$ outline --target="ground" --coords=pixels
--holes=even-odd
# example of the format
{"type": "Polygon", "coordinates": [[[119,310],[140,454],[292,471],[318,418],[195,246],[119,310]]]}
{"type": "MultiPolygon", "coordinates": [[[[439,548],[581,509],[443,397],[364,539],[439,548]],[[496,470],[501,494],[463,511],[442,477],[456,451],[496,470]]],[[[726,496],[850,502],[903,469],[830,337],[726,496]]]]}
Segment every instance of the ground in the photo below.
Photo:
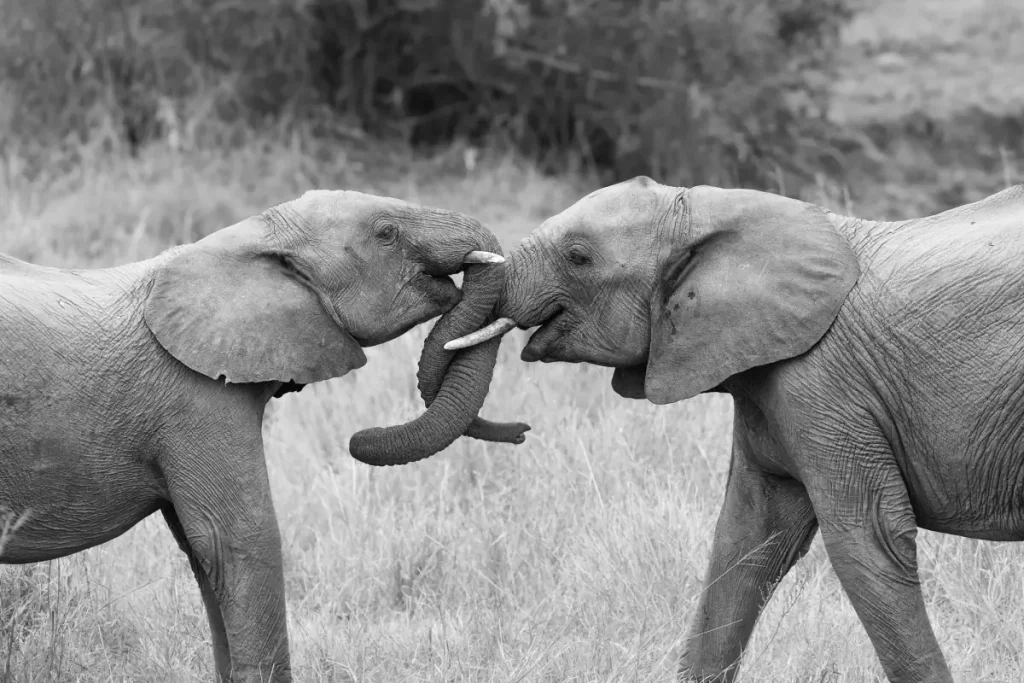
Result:
{"type": "MultiPolygon", "coordinates": [[[[355,373],[273,401],[265,429],[267,455],[284,547],[295,680],[369,683],[403,681],[572,682],[669,681],[699,592],[728,462],[731,406],[727,397],[711,395],[664,407],[619,398],[610,389],[611,370],[584,366],[523,364],[517,359],[526,335],[516,332],[505,339],[484,415],[533,423],[525,445],[516,448],[461,440],[437,457],[402,468],[372,469],[349,458],[346,442],[357,429],[402,421],[422,411],[415,389],[415,362],[428,325],[368,353],[369,364],[355,373]]],[[[71,174],[24,183],[14,158],[0,157],[0,250],[49,265],[103,266],[147,257],[172,244],[190,241],[312,187],[345,188],[380,193],[468,212],[487,222],[508,249],[541,221],[594,187],[590,180],[542,178],[529,164],[485,151],[471,170],[460,148],[427,160],[355,138],[333,144],[263,141],[240,152],[145,150],[139,159],[98,160],[71,174]]],[[[212,658],[205,615],[187,564],[158,515],[107,545],[48,564],[0,568],[0,681],[212,681],[212,658]]],[[[978,542],[921,531],[920,559],[929,614],[958,681],[1010,681],[1024,676],[1024,593],[1020,592],[1024,544],[978,542]]],[[[768,605],[744,661],[742,681],[860,682],[882,678],[877,659],[817,540],[768,605]]],[[[935,26],[954,2],[915,1],[935,26]]],[[[884,12],[859,35],[881,36],[898,23],[884,12]]],[[[865,90],[845,101],[872,107],[865,90]]]]}

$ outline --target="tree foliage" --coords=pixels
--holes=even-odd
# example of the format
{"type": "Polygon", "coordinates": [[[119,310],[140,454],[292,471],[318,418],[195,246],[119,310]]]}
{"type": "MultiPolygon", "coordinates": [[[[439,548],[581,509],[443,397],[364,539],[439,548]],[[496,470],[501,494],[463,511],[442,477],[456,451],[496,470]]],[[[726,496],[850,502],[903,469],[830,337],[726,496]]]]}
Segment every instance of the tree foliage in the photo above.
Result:
{"type": "Polygon", "coordinates": [[[622,177],[646,172],[668,181],[764,184],[781,169],[808,173],[829,133],[826,117],[832,64],[841,25],[851,14],[853,0],[181,0],[0,0],[0,111],[13,135],[69,148],[99,134],[135,146],[165,135],[172,122],[243,121],[252,125],[352,117],[373,134],[399,133],[415,144],[439,144],[457,138],[498,137],[528,153],[556,163],[572,155],[622,177]]]}

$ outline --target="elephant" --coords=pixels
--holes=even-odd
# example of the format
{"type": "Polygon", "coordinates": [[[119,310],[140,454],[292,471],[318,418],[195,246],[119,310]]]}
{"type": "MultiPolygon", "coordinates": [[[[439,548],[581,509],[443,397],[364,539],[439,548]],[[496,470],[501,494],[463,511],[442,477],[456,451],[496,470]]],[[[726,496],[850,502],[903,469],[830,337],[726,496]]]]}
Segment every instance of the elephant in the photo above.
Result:
{"type": "Polygon", "coordinates": [[[484,323],[504,282],[503,261],[497,239],[477,220],[457,213],[352,191],[315,190],[252,216],[188,245],[174,247],[151,259],[108,269],[71,270],[43,267],[0,254],[0,513],[7,513],[0,564],[34,563],[69,555],[115,538],[159,510],[195,574],[209,620],[218,681],[291,681],[281,545],[264,456],[261,429],[267,401],[314,382],[341,376],[366,364],[363,348],[381,344],[440,314],[421,359],[421,384],[430,408],[412,423],[359,433],[362,459],[377,465],[406,462],[442,449],[462,434],[518,444],[528,425],[491,423],[477,417],[496,360],[497,346],[478,354],[445,352],[440,334],[460,335],[484,323]],[[465,270],[462,290],[447,276],[465,270]],[[409,445],[411,453],[392,452],[409,445]]]}
{"type": "Polygon", "coordinates": [[[983,540],[1024,541],[1024,186],[1014,186],[979,201],[926,217],[889,222],[840,215],[810,203],[757,190],[668,186],[643,176],[599,189],[544,222],[510,253],[493,324],[447,345],[458,350],[512,330],[537,328],[520,354],[523,361],[585,363],[614,368],[610,385],[621,397],[665,405],[711,391],[731,395],[734,411],[727,483],[703,588],[679,666],[680,681],[732,681],[759,614],[777,584],[803,555],[819,529],[829,560],[891,682],[951,682],[952,678],[925,608],[917,562],[917,528],[983,540]]]}

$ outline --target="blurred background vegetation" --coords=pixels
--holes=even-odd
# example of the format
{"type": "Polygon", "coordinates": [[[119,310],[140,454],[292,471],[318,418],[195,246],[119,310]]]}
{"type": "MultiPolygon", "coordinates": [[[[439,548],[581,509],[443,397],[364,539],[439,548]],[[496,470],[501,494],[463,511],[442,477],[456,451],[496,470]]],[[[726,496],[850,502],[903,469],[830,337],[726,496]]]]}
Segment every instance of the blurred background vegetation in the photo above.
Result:
{"type": "Polygon", "coordinates": [[[645,172],[667,183],[756,187],[812,199],[823,194],[847,203],[862,201],[886,216],[910,215],[963,203],[1014,181],[1022,134],[1022,13],[1015,0],[580,0],[179,0],[0,0],[0,152],[22,177],[73,167],[91,154],[135,154],[154,142],[182,149],[232,148],[253,143],[252,131],[312,140],[384,139],[431,151],[454,144],[513,150],[537,162],[545,172],[589,171],[607,183],[645,172]]]}

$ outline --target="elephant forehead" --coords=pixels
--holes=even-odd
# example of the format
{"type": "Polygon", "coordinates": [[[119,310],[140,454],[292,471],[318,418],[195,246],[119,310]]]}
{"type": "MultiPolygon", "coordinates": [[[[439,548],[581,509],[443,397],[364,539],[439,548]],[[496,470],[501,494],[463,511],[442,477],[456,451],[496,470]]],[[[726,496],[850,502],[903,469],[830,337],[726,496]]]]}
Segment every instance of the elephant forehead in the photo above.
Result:
{"type": "Polygon", "coordinates": [[[341,213],[355,214],[360,213],[370,213],[388,210],[408,210],[415,207],[406,201],[391,197],[373,195],[351,190],[311,190],[304,193],[299,199],[295,200],[296,209],[325,217],[331,217],[341,213]]]}
{"type": "MultiPolygon", "coordinates": [[[[304,193],[295,203],[293,207],[307,217],[333,222],[343,219],[357,222],[370,219],[383,214],[402,220],[423,219],[428,226],[447,225],[471,226],[475,228],[482,227],[479,220],[463,213],[416,203],[393,197],[376,195],[347,190],[312,190],[304,193]]],[[[415,224],[405,226],[413,227],[415,224]]]]}
{"type": "Polygon", "coordinates": [[[606,222],[613,223],[645,221],[650,219],[653,213],[661,206],[667,187],[654,182],[642,183],[630,181],[608,187],[581,200],[572,207],[585,219],[597,223],[606,222]]]}
{"type": "Polygon", "coordinates": [[[642,231],[657,217],[663,193],[659,190],[665,186],[648,186],[619,184],[602,189],[582,199],[542,224],[540,231],[542,236],[554,237],[567,232],[607,232],[635,234],[638,229],[642,231]]]}

